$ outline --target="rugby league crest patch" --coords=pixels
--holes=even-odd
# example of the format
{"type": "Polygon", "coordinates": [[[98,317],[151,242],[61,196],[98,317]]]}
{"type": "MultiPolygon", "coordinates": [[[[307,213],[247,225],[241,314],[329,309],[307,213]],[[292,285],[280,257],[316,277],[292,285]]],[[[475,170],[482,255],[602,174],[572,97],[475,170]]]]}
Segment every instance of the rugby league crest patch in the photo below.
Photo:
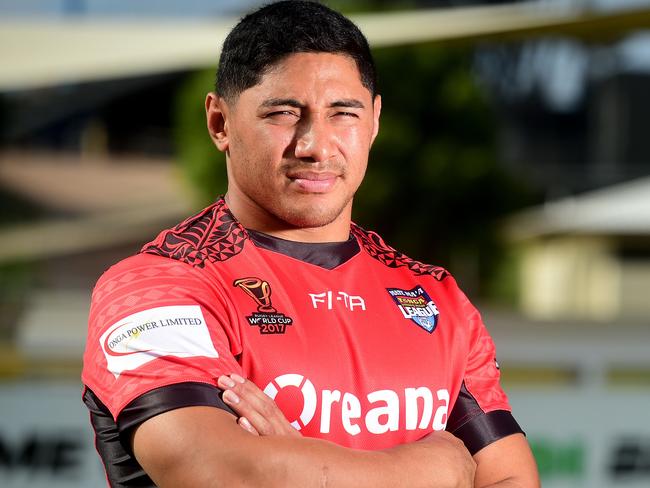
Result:
{"type": "Polygon", "coordinates": [[[418,285],[410,290],[405,290],[397,288],[385,288],[397,305],[404,318],[409,319],[417,325],[429,333],[433,332],[438,324],[439,312],[436,305],[422,286],[418,285]]]}
{"type": "Polygon", "coordinates": [[[271,298],[271,285],[266,281],[256,277],[247,277],[238,279],[233,282],[233,286],[238,287],[248,295],[254,302],[258,309],[246,317],[250,325],[259,327],[260,334],[285,334],[287,326],[293,325],[293,319],[280,312],[272,305],[271,298]]]}

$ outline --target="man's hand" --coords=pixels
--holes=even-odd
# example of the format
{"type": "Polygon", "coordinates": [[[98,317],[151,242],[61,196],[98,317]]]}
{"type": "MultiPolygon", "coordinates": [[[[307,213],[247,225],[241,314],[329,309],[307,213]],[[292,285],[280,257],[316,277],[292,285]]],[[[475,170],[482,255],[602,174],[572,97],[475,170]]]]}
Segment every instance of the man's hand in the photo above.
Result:
{"type": "Polygon", "coordinates": [[[223,399],[240,417],[238,421],[228,412],[217,408],[200,406],[180,408],[155,416],[138,426],[133,437],[133,448],[138,461],[159,487],[187,486],[205,487],[218,485],[237,487],[250,486],[283,487],[287,486],[349,488],[362,485],[385,488],[474,488],[475,464],[462,443],[448,432],[434,432],[419,441],[400,445],[382,451],[367,451],[343,447],[328,441],[303,436],[289,423],[275,403],[255,385],[239,376],[231,375],[218,378],[218,386],[224,391],[223,399]]]}
{"type": "Polygon", "coordinates": [[[223,375],[218,378],[218,385],[223,391],[223,401],[239,415],[238,422],[241,427],[255,435],[273,435],[300,436],[299,432],[292,427],[274,401],[270,398],[253,383],[236,374],[228,376],[223,375]]]}
{"type": "MultiPolygon", "coordinates": [[[[234,410],[239,417],[238,422],[241,427],[256,435],[273,435],[300,436],[299,432],[292,427],[274,401],[270,398],[252,382],[234,373],[229,376],[222,376],[218,378],[218,386],[224,391],[223,398],[224,402],[234,410]]],[[[398,458],[403,458],[406,464],[408,457],[420,457],[424,459],[422,448],[430,450],[447,472],[446,474],[441,473],[440,479],[454,479],[454,488],[473,488],[476,468],[476,463],[461,440],[446,431],[435,431],[426,435],[419,441],[411,445],[398,446],[387,451],[398,458]]],[[[441,482],[439,486],[452,486],[441,482]]],[[[423,471],[427,469],[426,465],[422,467],[423,471]]]]}
{"type": "MultiPolygon", "coordinates": [[[[456,488],[502,488],[536,488],[540,486],[534,461],[524,437],[520,435],[513,435],[495,442],[472,457],[461,440],[446,431],[435,431],[426,435],[416,443],[397,446],[386,451],[401,465],[407,465],[414,459],[427,459],[427,451],[436,459],[436,469],[439,474],[436,486],[452,486],[456,488]]],[[[253,435],[301,436],[299,432],[292,427],[276,404],[253,383],[235,374],[218,378],[218,386],[224,391],[223,400],[239,415],[238,424],[253,435]]],[[[427,479],[431,474],[426,472],[430,467],[425,464],[410,469],[410,474],[414,475],[419,470],[423,471],[416,478],[427,479]]]]}
{"type": "Polygon", "coordinates": [[[475,485],[475,473],[477,468],[477,464],[465,446],[463,442],[452,434],[446,431],[433,431],[422,438],[418,443],[430,443],[431,448],[442,455],[446,456],[449,466],[453,466],[457,472],[459,481],[457,486],[460,488],[473,488],[475,485]]]}

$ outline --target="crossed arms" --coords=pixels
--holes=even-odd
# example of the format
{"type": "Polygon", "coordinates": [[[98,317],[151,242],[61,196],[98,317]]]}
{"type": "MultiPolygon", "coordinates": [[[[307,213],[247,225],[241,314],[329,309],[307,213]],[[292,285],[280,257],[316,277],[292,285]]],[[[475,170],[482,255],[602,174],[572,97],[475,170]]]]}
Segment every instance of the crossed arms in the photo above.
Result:
{"type": "Polygon", "coordinates": [[[535,462],[523,434],[510,435],[492,443],[471,456],[461,441],[445,431],[433,432],[419,441],[380,451],[365,451],[346,448],[327,441],[304,437],[292,428],[274,402],[250,382],[236,375],[219,377],[218,386],[224,390],[223,399],[240,417],[214,407],[185,407],[164,413],[147,420],[136,429],[133,436],[133,447],[137,460],[159,487],[296,487],[447,488],[535,488],[540,487],[535,462]]]}

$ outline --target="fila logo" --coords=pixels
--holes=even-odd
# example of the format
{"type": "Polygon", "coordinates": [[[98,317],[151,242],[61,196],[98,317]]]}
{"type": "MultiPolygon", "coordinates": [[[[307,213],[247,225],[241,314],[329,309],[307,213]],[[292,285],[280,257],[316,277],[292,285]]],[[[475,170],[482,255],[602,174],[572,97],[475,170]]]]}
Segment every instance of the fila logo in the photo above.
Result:
{"type": "Polygon", "coordinates": [[[335,293],[331,291],[327,291],[322,293],[309,293],[313,308],[325,308],[328,310],[332,310],[336,304],[336,306],[342,306],[350,311],[361,310],[365,311],[366,309],[365,301],[361,296],[353,295],[340,291],[335,293]]]}
{"type": "Polygon", "coordinates": [[[364,404],[369,404],[370,408],[363,408],[361,399],[352,393],[326,389],[318,391],[312,381],[302,375],[290,373],[278,376],[266,385],[263,392],[273,400],[282,389],[290,386],[298,388],[302,396],[303,405],[302,410],[297,419],[290,422],[293,427],[300,430],[315,420],[316,412],[320,410],[319,429],[321,433],[329,433],[333,423],[340,425],[348,434],[355,436],[364,431],[373,434],[380,434],[401,429],[410,430],[445,430],[450,400],[449,390],[440,388],[434,392],[426,386],[405,388],[398,392],[388,389],[379,390],[368,393],[363,400],[364,404]],[[400,405],[404,405],[404,411],[400,411],[400,405]]]}

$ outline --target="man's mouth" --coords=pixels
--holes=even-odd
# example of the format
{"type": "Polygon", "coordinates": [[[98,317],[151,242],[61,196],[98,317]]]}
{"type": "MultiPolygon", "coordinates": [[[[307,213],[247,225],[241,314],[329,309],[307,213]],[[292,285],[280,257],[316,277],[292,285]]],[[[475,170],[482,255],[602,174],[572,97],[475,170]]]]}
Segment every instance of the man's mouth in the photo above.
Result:
{"type": "Polygon", "coordinates": [[[296,186],[299,191],[306,193],[325,193],[330,191],[334,186],[339,176],[338,174],[331,172],[298,171],[297,171],[288,173],[287,177],[291,180],[292,184],[296,186]]]}

